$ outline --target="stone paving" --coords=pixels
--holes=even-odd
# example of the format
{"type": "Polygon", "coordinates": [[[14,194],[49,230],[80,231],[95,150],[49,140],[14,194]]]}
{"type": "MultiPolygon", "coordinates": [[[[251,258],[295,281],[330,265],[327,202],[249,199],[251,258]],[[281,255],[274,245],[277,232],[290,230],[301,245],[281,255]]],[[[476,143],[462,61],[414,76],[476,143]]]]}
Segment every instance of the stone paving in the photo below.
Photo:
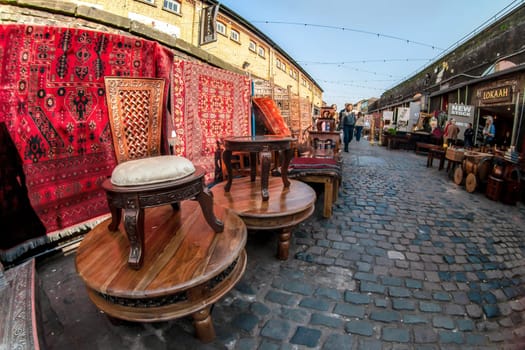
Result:
{"type": "Polygon", "coordinates": [[[74,269],[74,254],[50,257],[38,262],[38,270],[48,301],[44,306],[46,342],[51,349],[354,349],[372,350],[387,349],[525,349],[525,262],[524,258],[525,204],[511,206],[489,200],[481,192],[469,193],[452,182],[444,171],[426,167],[426,157],[402,150],[393,150],[354,141],[345,157],[344,180],[332,220],[322,219],[320,197],[314,216],[294,229],[289,261],[280,261],[275,258],[276,235],[265,232],[250,233],[247,244],[248,266],[242,281],[214,307],[213,314],[217,337],[211,344],[201,344],[193,335],[190,318],[150,324],[112,322],[92,305],[74,269]]]}

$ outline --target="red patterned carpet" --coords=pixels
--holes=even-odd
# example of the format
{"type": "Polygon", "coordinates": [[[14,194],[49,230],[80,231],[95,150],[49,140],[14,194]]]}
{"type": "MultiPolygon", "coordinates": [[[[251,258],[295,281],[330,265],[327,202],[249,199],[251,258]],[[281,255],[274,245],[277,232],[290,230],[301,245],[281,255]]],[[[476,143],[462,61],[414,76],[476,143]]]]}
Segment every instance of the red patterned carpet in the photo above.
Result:
{"type": "Polygon", "coordinates": [[[179,145],[175,147],[177,155],[185,156],[195,164],[204,167],[207,173],[206,177],[207,181],[212,181],[214,173],[214,154],[217,140],[225,136],[246,136],[250,134],[250,81],[248,77],[198,63],[183,61],[174,61],[173,66],[173,73],[171,83],[172,116],[179,145]]]}
{"type": "MultiPolygon", "coordinates": [[[[47,233],[46,240],[52,240],[67,228],[73,231],[75,226],[96,218],[108,212],[105,194],[99,184],[108,177],[116,164],[108,121],[103,76],[163,77],[169,79],[172,57],[167,50],[154,42],[125,36],[78,29],[23,25],[2,25],[0,29],[0,123],[4,123],[21,160],[30,202],[47,233]]],[[[20,235],[17,244],[28,243],[26,247],[21,246],[17,251],[5,252],[13,246],[14,237],[4,237],[10,233],[3,231],[0,235],[0,258],[7,259],[15,257],[37,243],[26,241],[26,235],[20,235]]],[[[13,201],[11,185],[1,184],[0,197],[3,207],[13,201]]],[[[5,223],[8,219],[4,211],[0,218],[5,223]]]]}

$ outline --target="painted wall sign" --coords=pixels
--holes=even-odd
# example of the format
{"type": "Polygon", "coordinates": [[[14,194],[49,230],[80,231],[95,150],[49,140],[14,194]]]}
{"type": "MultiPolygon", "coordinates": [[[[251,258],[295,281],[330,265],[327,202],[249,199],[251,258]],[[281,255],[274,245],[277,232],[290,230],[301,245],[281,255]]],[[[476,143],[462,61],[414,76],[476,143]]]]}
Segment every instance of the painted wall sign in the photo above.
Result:
{"type": "Polygon", "coordinates": [[[512,100],[512,85],[507,85],[505,86],[501,86],[499,87],[482,90],[481,91],[480,101],[483,103],[509,102],[513,101],[512,100]]]}
{"type": "Polygon", "coordinates": [[[475,111],[475,107],[471,105],[467,105],[451,103],[448,106],[448,114],[452,116],[473,117],[474,117],[475,111]]]}

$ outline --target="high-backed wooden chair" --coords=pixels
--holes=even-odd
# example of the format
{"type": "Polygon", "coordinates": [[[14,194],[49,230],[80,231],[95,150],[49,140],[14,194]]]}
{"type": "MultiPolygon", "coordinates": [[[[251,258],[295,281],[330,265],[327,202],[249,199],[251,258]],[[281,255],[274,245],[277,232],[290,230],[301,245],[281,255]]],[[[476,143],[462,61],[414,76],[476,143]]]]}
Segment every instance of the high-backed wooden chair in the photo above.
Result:
{"type": "Polygon", "coordinates": [[[332,215],[332,206],[338,197],[338,190],[341,183],[342,173],[341,140],[339,132],[323,131],[316,131],[307,129],[303,137],[308,143],[306,152],[300,152],[302,156],[293,158],[290,164],[288,173],[290,178],[295,178],[306,182],[319,183],[324,184],[324,195],[323,216],[329,219],[332,215]]]}
{"type": "Polygon", "coordinates": [[[105,84],[109,118],[117,162],[121,163],[130,160],[162,155],[161,154],[162,121],[164,104],[164,91],[165,83],[164,79],[152,78],[137,78],[105,77],[105,84]]]}
{"type": "Polygon", "coordinates": [[[144,209],[150,207],[171,204],[176,210],[178,201],[194,198],[198,200],[208,224],[217,232],[222,232],[223,224],[213,214],[213,201],[204,183],[204,170],[193,165],[187,158],[171,155],[161,155],[162,122],[164,106],[164,80],[155,78],[138,78],[106,77],[105,82],[108,113],[118,166],[113,170],[111,178],[106,180],[102,185],[106,192],[112,216],[112,220],[109,226],[110,231],[116,231],[121,221],[122,211],[124,211],[124,227],[130,243],[128,263],[132,268],[139,269],[143,261],[144,239],[144,209]]]}

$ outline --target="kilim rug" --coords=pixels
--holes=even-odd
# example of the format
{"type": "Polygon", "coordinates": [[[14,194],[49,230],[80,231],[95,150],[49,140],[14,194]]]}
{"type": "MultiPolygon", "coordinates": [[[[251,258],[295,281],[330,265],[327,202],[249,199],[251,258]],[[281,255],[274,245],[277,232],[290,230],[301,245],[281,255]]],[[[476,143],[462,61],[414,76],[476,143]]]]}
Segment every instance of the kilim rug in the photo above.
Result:
{"type": "MultiPolygon", "coordinates": [[[[46,234],[43,241],[56,239],[68,231],[74,231],[76,227],[107,213],[108,209],[105,194],[100,185],[111,173],[116,164],[108,120],[103,77],[108,76],[163,77],[168,79],[172,61],[168,52],[155,42],[119,35],[80,29],[25,25],[0,25],[0,122],[4,122],[21,159],[30,203],[45,228],[46,234]]],[[[9,239],[10,244],[18,244],[17,249],[8,252],[6,246],[0,247],[0,259],[9,260],[33,246],[35,242],[27,242],[22,234],[17,242],[9,239]]],[[[0,235],[11,234],[2,229],[0,235]]]]}
{"type": "Polygon", "coordinates": [[[172,118],[177,138],[175,153],[191,160],[195,165],[203,167],[207,171],[206,178],[207,183],[213,180],[215,164],[214,155],[217,145],[217,141],[226,136],[246,136],[250,134],[250,81],[248,77],[198,63],[183,61],[174,61],[173,66],[173,73],[171,83],[172,118]]]}

